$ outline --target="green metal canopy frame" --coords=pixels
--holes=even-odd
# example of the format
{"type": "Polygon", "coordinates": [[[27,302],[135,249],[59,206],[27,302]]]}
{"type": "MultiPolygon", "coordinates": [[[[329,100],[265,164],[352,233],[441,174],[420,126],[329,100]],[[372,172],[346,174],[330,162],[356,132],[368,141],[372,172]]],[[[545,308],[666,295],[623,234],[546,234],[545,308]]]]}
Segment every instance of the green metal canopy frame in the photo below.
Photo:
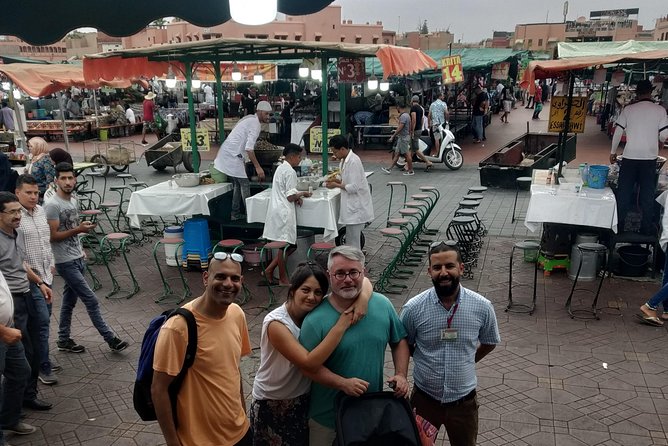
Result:
{"type": "MultiPolygon", "coordinates": [[[[246,62],[273,61],[279,59],[315,59],[320,60],[321,67],[329,67],[331,58],[346,57],[379,57],[387,76],[394,75],[405,75],[436,67],[436,62],[418,50],[388,45],[374,45],[319,42],[296,42],[273,39],[261,39],[223,38],[204,41],[160,45],[148,48],[122,50],[86,56],[84,60],[84,79],[114,79],[144,76],[151,77],[155,76],[164,77],[170,65],[174,72],[181,71],[186,79],[194,169],[199,172],[200,160],[196,143],[195,115],[192,94],[192,80],[193,66],[200,63],[211,63],[216,80],[218,109],[223,110],[220,62],[246,62]]],[[[322,159],[324,171],[327,171],[327,152],[324,148],[328,132],[328,82],[322,82],[321,106],[323,145],[322,159]]],[[[220,142],[224,141],[224,131],[223,114],[219,113],[220,142]]],[[[346,109],[345,94],[339,95],[342,110],[346,109]]],[[[341,120],[341,133],[346,134],[345,120],[341,120]]]]}

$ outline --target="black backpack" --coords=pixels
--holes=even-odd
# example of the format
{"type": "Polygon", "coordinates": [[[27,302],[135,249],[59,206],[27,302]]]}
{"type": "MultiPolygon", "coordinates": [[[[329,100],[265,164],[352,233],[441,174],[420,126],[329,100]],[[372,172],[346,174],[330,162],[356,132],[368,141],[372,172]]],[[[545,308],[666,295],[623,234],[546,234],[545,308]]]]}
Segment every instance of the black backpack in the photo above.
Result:
{"type": "Polygon", "coordinates": [[[141,347],[136,379],[133,392],[133,402],[135,410],[143,421],[155,421],[157,418],[151,394],[151,388],[153,377],[153,362],[156,342],[162,325],[170,318],[177,315],[184,317],[187,323],[188,331],[188,342],[185,357],[181,370],[169,387],[169,392],[174,421],[176,426],[177,422],[176,406],[178,393],[188,370],[192,365],[195,359],[197,348],[197,326],[195,318],[191,311],[183,308],[178,308],[173,310],[167,310],[151,321],[144,335],[141,347]]]}

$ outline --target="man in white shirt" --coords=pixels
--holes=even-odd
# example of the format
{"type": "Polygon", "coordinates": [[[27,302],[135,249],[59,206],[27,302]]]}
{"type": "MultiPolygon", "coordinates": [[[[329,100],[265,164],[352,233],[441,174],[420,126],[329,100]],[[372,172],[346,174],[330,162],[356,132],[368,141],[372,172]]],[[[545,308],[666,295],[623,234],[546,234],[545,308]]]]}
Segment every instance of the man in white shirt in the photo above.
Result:
{"type": "Polygon", "coordinates": [[[637,183],[639,189],[638,198],[638,206],[642,213],[641,228],[641,233],[648,235],[656,235],[657,231],[652,222],[652,211],[654,207],[654,193],[656,186],[656,159],[658,155],[659,143],[668,139],[668,117],[664,108],[651,100],[652,86],[651,81],[641,80],[636,87],[636,101],[623,109],[616,122],[611,151],[610,163],[616,162],[616,152],[621,140],[622,135],[626,132],[626,144],[622,155],[623,161],[620,168],[616,199],[618,208],[618,216],[620,224],[620,233],[624,231],[625,218],[635,199],[634,188],[637,183]]]}
{"type": "Polygon", "coordinates": [[[264,180],[265,174],[254,153],[254,147],[261,130],[261,123],[268,123],[273,107],[266,101],[260,101],[257,106],[255,114],[246,116],[238,122],[219,150],[214,162],[215,168],[226,174],[233,185],[232,213],[231,220],[238,220],[244,218],[241,212],[241,205],[250,195],[250,186],[245,167],[245,161],[246,155],[253,164],[260,181],[264,180]]]}
{"type": "MultiPolygon", "coordinates": [[[[280,241],[295,245],[297,239],[296,204],[301,206],[303,197],[310,197],[312,193],[296,190],[298,180],[294,168],[300,164],[302,148],[295,144],[288,144],[283,151],[285,161],[279,165],[274,174],[271,191],[271,197],[266,220],[262,237],[272,241],[280,241]]],[[[284,285],[290,285],[282,249],[272,260],[263,273],[265,280],[269,282],[273,281],[273,272],[277,266],[279,270],[279,284],[284,285]]],[[[295,250],[288,250],[288,255],[295,250]]]]}

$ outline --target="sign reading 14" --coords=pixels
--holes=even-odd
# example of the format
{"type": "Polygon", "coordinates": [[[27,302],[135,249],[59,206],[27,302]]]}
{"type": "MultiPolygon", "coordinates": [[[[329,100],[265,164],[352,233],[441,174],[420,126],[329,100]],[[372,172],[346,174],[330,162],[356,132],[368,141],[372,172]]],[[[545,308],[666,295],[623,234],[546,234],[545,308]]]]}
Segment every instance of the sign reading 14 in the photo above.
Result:
{"type": "Polygon", "coordinates": [[[460,55],[455,55],[457,56],[453,56],[442,58],[441,62],[442,72],[442,76],[443,84],[449,84],[461,82],[464,80],[462,64],[460,55]]]}

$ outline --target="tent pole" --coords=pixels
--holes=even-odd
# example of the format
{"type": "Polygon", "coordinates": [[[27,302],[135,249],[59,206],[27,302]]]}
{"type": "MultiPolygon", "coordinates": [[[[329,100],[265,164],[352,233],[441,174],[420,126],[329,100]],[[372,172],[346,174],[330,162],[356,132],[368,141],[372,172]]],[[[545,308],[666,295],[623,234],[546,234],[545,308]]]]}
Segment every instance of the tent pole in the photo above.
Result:
{"type": "Polygon", "coordinates": [[[96,90],[94,89],[92,89],[93,100],[94,104],[94,110],[96,123],[100,124],[99,123],[99,113],[96,95],[96,90]]]}
{"type": "Polygon", "coordinates": [[[214,72],[216,80],[216,100],[218,112],[217,123],[218,121],[219,141],[222,146],[225,139],[224,124],[224,110],[222,92],[222,84],[221,79],[222,75],[220,65],[220,61],[213,62],[214,68],[214,72]]]}
{"type": "Polygon", "coordinates": [[[347,115],[346,110],[347,104],[346,106],[347,86],[348,84],[343,83],[339,83],[338,86],[339,97],[340,111],[340,127],[341,135],[346,136],[347,134],[347,115]]]}
{"type": "Polygon", "coordinates": [[[323,175],[326,175],[328,171],[328,74],[329,70],[328,63],[328,56],[324,54],[321,58],[322,79],[321,96],[321,115],[322,145],[321,143],[322,151],[322,157],[323,175]]]}
{"type": "Polygon", "coordinates": [[[570,125],[570,115],[572,107],[572,102],[575,83],[575,76],[573,72],[569,70],[569,87],[566,108],[566,113],[564,121],[564,126],[563,135],[561,138],[561,143],[558,148],[558,154],[557,158],[558,164],[558,172],[554,183],[559,184],[560,178],[562,173],[562,169],[565,147],[568,137],[568,132],[570,125]]]}
{"type": "Polygon", "coordinates": [[[200,157],[198,152],[196,128],[195,115],[192,90],[192,71],[191,73],[192,66],[191,62],[184,62],[185,70],[186,84],[188,104],[189,119],[191,139],[192,156],[192,164],[195,173],[199,173],[200,163],[200,157]]]}
{"type": "MultiPolygon", "coordinates": [[[[65,120],[65,112],[63,104],[59,97],[59,104],[60,114],[61,124],[65,146],[66,151],[70,151],[69,145],[69,141],[65,120]]],[[[61,99],[64,94],[65,93],[61,93],[61,99]]]]}

